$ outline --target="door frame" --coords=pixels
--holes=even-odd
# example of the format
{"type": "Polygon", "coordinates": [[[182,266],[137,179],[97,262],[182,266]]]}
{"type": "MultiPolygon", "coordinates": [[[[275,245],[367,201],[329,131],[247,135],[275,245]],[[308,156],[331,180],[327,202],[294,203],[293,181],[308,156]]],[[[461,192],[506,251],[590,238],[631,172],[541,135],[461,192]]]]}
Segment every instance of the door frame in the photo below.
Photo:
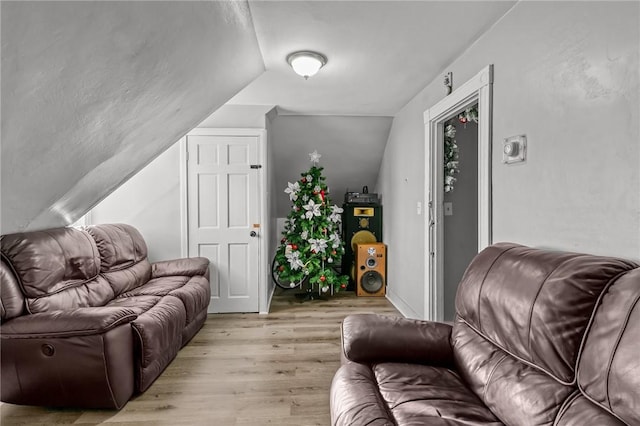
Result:
{"type": "Polygon", "coordinates": [[[425,216],[425,253],[424,258],[428,260],[425,267],[425,281],[424,320],[442,321],[444,317],[444,285],[443,281],[444,261],[444,228],[443,224],[444,214],[444,169],[442,160],[444,148],[444,123],[461,110],[477,103],[478,107],[478,252],[492,243],[492,204],[491,161],[493,65],[490,64],[446,97],[424,112],[425,138],[425,173],[424,194],[428,207],[428,212],[425,216]]]}
{"type": "Polygon", "coordinates": [[[267,161],[267,133],[265,129],[247,128],[194,128],[180,139],[180,206],[181,228],[181,257],[188,257],[188,249],[189,245],[188,236],[188,169],[187,136],[256,136],[258,140],[258,162],[261,166],[257,171],[258,193],[258,203],[260,222],[258,252],[258,298],[259,304],[258,308],[260,313],[267,312],[269,300],[267,281],[268,267],[269,262],[266,258],[268,251],[269,223],[267,219],[267,196],[266,179],[268,166],[267,161]]]}

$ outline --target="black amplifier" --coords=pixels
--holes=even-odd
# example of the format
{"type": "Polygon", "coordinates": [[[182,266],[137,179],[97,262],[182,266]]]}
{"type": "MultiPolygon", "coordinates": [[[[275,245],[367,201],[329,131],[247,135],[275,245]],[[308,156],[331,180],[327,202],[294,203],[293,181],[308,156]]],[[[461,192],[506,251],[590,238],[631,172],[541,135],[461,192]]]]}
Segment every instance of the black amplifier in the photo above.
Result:
{"type": "Polygon", "coordinates": [[[372,193],[347,192],[345,195],[344,202],[347,204],[379,204],[379,198],[378,194],[372,193]]]}

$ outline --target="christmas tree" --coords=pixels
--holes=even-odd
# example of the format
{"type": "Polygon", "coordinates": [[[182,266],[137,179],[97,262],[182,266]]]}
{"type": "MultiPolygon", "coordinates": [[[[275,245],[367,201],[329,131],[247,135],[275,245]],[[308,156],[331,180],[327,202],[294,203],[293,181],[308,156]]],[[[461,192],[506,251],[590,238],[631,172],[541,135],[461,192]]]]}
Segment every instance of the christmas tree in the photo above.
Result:
{"type": "Polygon", "coordinates": [[[323,168],[318,166],[320,155],[315,151],[309,155],[313,165],[308,171],[301,173],[301,178],[293,183],[289,182],[285,191],[293,204],[284,226],[283,237],[276,253],[274,265],[278,283],[288,283],[293,288],[306,282],[309,293],[316,287],[319,293],[334,293],[346,288],[348,277],[337,272],[334,268],[338,266],[344,251],[344,245],[340,235],[341,214],[343,210],[336,205],[332,206],[323,174],[323,168]]]}

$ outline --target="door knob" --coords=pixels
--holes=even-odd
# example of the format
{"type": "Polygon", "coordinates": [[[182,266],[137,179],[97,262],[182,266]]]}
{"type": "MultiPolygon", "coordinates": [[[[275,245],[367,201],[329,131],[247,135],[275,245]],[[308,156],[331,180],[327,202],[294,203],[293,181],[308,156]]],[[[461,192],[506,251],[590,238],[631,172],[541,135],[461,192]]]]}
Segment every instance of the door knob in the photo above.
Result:
{"type": "Polygon", "coordinates": [[[250,233],[250,237],[255,237],[257,236],[257,232],[255,231],[251,231],[250,233]]]}

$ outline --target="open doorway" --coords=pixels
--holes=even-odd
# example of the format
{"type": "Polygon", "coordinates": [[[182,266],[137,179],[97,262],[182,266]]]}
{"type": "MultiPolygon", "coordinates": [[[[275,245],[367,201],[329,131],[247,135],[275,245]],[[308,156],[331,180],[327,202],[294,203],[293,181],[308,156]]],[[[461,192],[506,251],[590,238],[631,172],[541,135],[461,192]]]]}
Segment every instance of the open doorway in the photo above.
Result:
{"type": "MultiPolygon", "coordinates": [[[[425,217],[425,287],[424,318],[428,320],[441,321],[445,320],[445,300],[447,307],[446,316],[450,319],[453,315],[453,302],[460,277],[470,260],[463,257],[471,257],[492,243],[491,192],[491,134],[493,67],[489,65],[472,78],[424,113],[425,133],[425,197],[428,207],[428,213],[425,217]],[[446,168],[444,164],[445,146],[445,132],[448,121],[473,108],[477,108],[477,129],[467,125],[467,129],[477,137],[477,152],[469,154],[476,157],[475,166],[476,181],[469,180],[470,184],[475,187],[475,208],[473,212],[468,212],[469,207],[460,206],[456,209],[454,201],[445,199],[447,180],[446,168]],[[465,244],[466,254],[461,256],[450,236],[448,246],[454,250],[453,254],[447,255],[445,241],[445,202],[453,204],[447,204],[447,217],[466,211],[468,215],[463,215],[463,220],[467,223],[473,221],[475,215],[476,224],[474,236],[475,246],[465,244]],[[456,283],[445,286],[445,268],[454,265],[445,260],[452,256],[459,258],[458,266],[447,274],[447,279],[456,283]]],[[[451,227],[457,226],[449,220],[451,227]]]]}
{"type": "Polygon", "coordinates": [[[444,221],[443,237],[444,251],[443,273],[444,287],[444,321],[453,321],[455,314],[455,297],[458,285],[466,268],[478,251],[478,139],[477,108],[476,104],[447,121],[444,127],[445,138],[444,157],[445,179],[443,203],[444,221]]]}

